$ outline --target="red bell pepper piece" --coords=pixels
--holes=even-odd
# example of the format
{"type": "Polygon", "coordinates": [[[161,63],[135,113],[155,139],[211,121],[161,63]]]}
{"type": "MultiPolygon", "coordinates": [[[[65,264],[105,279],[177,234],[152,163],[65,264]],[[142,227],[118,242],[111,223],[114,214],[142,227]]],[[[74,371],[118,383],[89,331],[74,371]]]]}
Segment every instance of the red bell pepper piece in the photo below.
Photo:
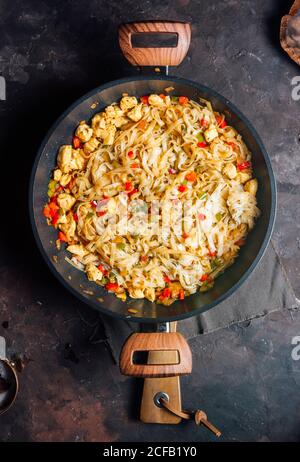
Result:
{"type": "Polygon", "coordinates": [[[80,147],[82,146],[81,143],[80,139],[76,136],[74,136],[72,142],[73,140],[73,145],[74,149],[82,148],[80,147]]]}
{"type": "Polygon", "coordinates": [[[115,283],[110,282],[106,284],[105,287],[108,291],[110,291],[115,292],[119,287],[120,286],[116,283],[115,283]]]}
{"type": "Polygon", "coordinates": [[[187,104],[189,100],[188,97],[184,96],[179,96],[178,102],[180,103],[178,104],[185,105],[187,104]]]}
{"type": "Polygon", "coordinates": [[[183,193],[184,192],[188,189],[187,188],[185,185],[182,184],[178,186],[178,191],[183,193]]]}
{"type": "Polygon", "coordinates": [[[143,96],[140,98],[140,99],[143,104],[148,105],[149,103],[149,96],[145,96],[147,95],[143,96]]]}
{"type": "Polygon", "coordinates": [[[203,148],[207,147],[207,143],[205,142],[199,142],[198,141],[197,146],[203,148]]]}
{"type": "Polygon", "coordinates": [[[251,167],[251,162],[247,161],[244,162],[240,163],[237,164],[237,167],[240,172],[241,171],[242,171],[251,167]]]}

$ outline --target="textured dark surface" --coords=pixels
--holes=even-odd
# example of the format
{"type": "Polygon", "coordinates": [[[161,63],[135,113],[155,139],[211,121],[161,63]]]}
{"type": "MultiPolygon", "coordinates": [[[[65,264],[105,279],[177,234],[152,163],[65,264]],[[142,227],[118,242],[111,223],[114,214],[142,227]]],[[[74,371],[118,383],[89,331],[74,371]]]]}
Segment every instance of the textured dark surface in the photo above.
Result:
{"type": "MultiPolygon", "coordinates": [[[[12,2],[0,0],[0,74],[7,80],[7,101],[0,101],[0,135],[4,200],[2,206],[0,335],[6,336],[11,356],[25,355],[26,366],[21,374],[21,389],[15,406],[0,419],[0,441],[63,441],[212,440],[204,429],[197,429],[190,424],[171,427],[145,426],[137,421],[140,385],[121,377],[102,339],[101,328],[96,326],[97,314],[85,307],[62,288],[45,267],[33,241],[29,225],[27,207],[27,189],[30,169],[39,143],[52,122],[74,99],[103,82],[133,73],[120,54],[115,28],[121,21],[154,18],[187,20],[193,23],[193,37],[189,56],[175,73],[208,85],[227,97],[246,114],[259,132],[272,159],[278,181],[279,203],[274,240],[296,293],[300,294],[299,269],[300,240],[299,119],[300,102],[292,101],[291,80],[300,70],[279,48],[278,33],[280,16],[287,11],[291,2],[274,0],[190,1],[92,1],[12,2]]],[[[291,359],[291,338],[300,334],[300,313],[278,312],[261,319],[196,338],[190,342],[194,359],[193,375],[183,379],[184,403],[187,407],[202,406],[224,433],[223,440],[238,441],[300,441],[300,362],[291,359]]]]}

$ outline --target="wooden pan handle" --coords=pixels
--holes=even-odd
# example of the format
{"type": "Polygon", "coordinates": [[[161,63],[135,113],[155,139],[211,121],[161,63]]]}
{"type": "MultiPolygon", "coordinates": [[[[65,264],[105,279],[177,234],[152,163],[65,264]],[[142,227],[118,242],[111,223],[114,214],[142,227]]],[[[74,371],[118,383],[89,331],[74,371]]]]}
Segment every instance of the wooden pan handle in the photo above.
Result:
{"type": "Polygon", "coordinates": [[[175,66],[180,64],[185,57],[189,48],[191,37],[191,28],[189,23],[166,21],[149,21],[145,22],[136,22],[123,24],[119,26],[119,43],[123,53],[127,60],[134,66],[175,66]],[[177,45],[173,46],[165,46],[159,47],[155,46],[145,47],[134,47],[132,43],[133,34],[143,35],[146,40],[151,35],[154,39],[156,35],[160,35],[177,34],[177,45]]]}
{"type": "Polygon", "coordinates": [[[192,373],[192,358],[190,349],[186,341],[182,335],[176,332],[170,333],[137,333],[133,334],[128,338],[123,347],[120,358],[120,369],[122,374],[137,377],[168,377],[192,373]],[[159,352],[163,353],[168,352],[178,352],[177,357],[177,362],[166,364],[159,361],[155,364],[134,364],[133,359],[134,353],[138,351],[157,352],[157,357],[159,357],[159,352]]]}

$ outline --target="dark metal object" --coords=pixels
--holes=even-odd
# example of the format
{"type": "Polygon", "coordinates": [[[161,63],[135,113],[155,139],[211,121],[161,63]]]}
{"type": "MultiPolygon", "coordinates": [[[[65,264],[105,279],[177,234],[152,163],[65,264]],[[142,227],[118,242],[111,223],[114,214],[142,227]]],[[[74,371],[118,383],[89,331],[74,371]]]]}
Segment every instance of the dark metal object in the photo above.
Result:
{"type": "Polygon", "coordinates": [[[224,97],[208,87],[180,78],[155,75],[116,80],[96,88],[78,100],[60,117],[47,134],[40,148],[33,167],[30,183],[29,204],[32,227],[39,248],[46,262],[59,281],[79,299],[100,311],[119,318],[142,322],[168,322],[182,319],[202,313],[212,308],[235,292],[251,273],[262,257],[269,242],[273,228],[276,210],[276,185],[270,159],[257,133],[252,125],[240,111],[224,97]],[[196,101],[201,97],[210,100],[215,110],[224,113],[229,124],[235,127],[242,136],[253,155],[253,168],[259,183],[257,198],[259,207],[262,213],[253,230],[247,238],[247,245],[241,249],[239,259],[217,279],[213,288],[205,293],[197,293],[167,307],[145,300],[130,300],[130,307],[137,310],[137,315],[130,315],[127,311],[128,305],[103,289],[88,281],[85,274],[72,267],[65,259],[67,252],[63,251],[57,252],[54,244],[57,232],[52,227],[48,227],[42,212],[43,206],[47,201],[47,186],[51,170],[55,167],[57,151],[61,144],[71,143],[72,135],[79,121],[88,119],[108,105],[120,99],[123,92],[138,96],[153,93],[162,93],[166,87],[174,87],[173,95],[184,95],[196,101]],[[56,263],[52,260],[55,255],[59,256],[56,263]],[[99,103],[94,110],[92,104],[99,103]],[[95,295],[90,295],[86,292],[92,291],[95,295]],[[99,297],[104,301],[99,301],[99,297]]]}
{"type": "Polygon", "coordinates": [[[154,403],[157,407],[162,408],[163,406],[161,402],[161,399],[163,399],[167,402],[169,402],[169,395],[167,393],[163,392],[158,392],[154,397],[153,399],[154,403]]]}
{"type": "Polygon", "coordinates": [[[15,400],[17,395],[19,386],[18,381],[18,377],[16,371],[14,367],[14,363],[9,361],[6,357],[5,339],[2,337],[0,337],[0,415],[7,411],[11,407],[15,400]]]}

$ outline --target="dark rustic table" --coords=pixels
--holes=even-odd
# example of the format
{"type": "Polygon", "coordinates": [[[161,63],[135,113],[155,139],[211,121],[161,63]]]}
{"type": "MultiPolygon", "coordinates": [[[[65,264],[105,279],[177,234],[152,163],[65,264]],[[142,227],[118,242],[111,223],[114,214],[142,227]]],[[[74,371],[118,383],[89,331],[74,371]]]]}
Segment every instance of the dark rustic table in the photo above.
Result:
{"type": "MultiPolygon", "coordinates": [[[[0,441],[210,441],[215,439],[204,429],[198,429],[191,424],[165,427],[142,425],[137,418],[142,383],[121,377],[102,338],[101,328],[97,325],[97,314],[70,295],[50,274],[39,254],[33,240],[28,219],[27,192],[30,171],[35,154],[43,136],[56,117],[75,99],[101,83],[132,73],[119,51],[116,32],[119,22],[149,18],[185,20],[193,23],[193,38],[188,58],[174,73],[208,85],[227,97],[247,115],[260,133],[272,159],[278,183],[279,200],[277,221],[273,239],[295,291],[299,296],[300,214],[299,191],[300,187],[299,124],[300,101],[293,101],[291,80],[300,70],[280,49],[278,35],[280,18],[288,9],[290,2],[284,0],[206,1],[202,0],[130,1],[23,1],[0,0],[0,73],[7,81],[7,100],[0,102],[0,115],[2,207],[0,335],[6,336],[10,354],[26,367],[20,375],[20,392],[14,407],[0,419],[0,441]]],[[[300,441],[300,363],[291,359],[291,338],[300,334],[300,312],[277,312],[266,317],[196,338],[190,342],[194,360],[193,374],[182,379],[185,407],[202,406],[214,422],[222,428],[224,441],[300,441]]]]}

